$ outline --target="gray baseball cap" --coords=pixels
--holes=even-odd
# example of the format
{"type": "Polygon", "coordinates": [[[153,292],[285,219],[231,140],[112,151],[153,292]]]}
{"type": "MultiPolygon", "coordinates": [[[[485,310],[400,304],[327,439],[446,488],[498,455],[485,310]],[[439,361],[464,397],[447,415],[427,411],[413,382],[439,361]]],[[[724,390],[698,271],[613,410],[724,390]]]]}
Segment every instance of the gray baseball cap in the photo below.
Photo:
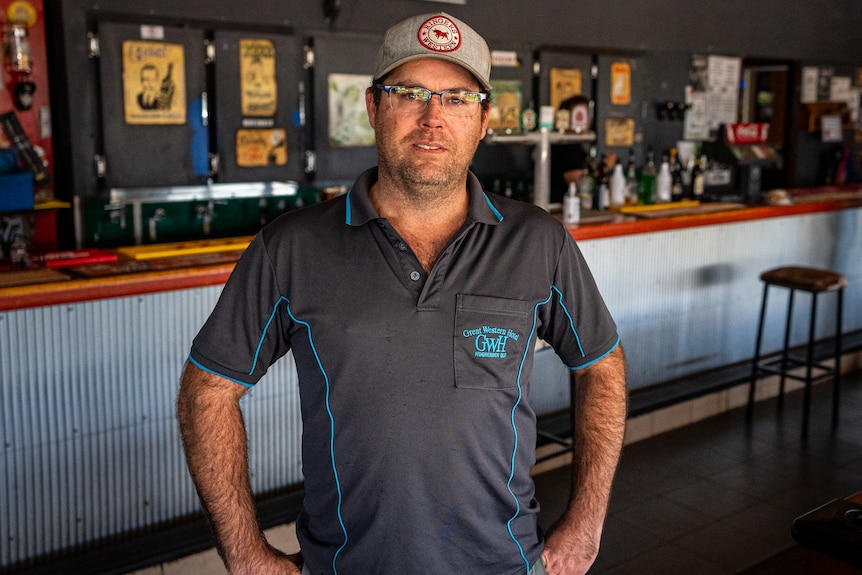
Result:
{"type": "Polygon", "coordinates": [[[379,79],[400,65],[413,60],[424,58],[435,58],[452,62],[465,68],[475,76],[484,90],[491,91],[490,76],[491,60],[488,45],[482,37],[465,23],[443,12],[414,16],[399,23],[388,29],[377,55],[374,78],[379,79]]]}

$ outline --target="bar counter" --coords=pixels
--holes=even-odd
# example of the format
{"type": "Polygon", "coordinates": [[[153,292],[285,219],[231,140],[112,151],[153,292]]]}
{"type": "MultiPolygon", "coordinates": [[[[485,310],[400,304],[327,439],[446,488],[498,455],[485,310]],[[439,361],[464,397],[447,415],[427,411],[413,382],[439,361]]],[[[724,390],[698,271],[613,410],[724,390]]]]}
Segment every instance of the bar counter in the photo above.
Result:
{"type": "MultiPolygon", "coordinates": [[[[0,311],[64,304],[116,297],[125,297],[158,292],[224,284],[233,269],[233,262],[210,265],[181,267],[163,271],[147,271],[90,279],[72,279],[0,288],[0,311]]],[[[834,211],[862,207],[862,184],[839,187],[808,188],[790,191],[795,203],[790,205],[758,206],[699,214],[673,215],[657,218],[643,219],[628,215],[617,214],[602,222],[577,225],[571,228],[571,235],[580,242],[600,239],[766,219],[834,211]]]]}

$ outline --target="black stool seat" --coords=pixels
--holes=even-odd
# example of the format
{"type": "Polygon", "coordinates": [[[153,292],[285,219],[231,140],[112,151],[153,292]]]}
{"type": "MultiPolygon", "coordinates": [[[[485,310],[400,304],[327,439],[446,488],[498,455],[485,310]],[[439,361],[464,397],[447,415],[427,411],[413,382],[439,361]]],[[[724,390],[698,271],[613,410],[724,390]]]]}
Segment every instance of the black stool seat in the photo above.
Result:
{"type": "Polygon", "coordinates": [[[782,407],[786,378],[804,381],[802,434],[806,436],[810,415],[810,389],[814,380],[828,376],[833,378],[833,403],[832,420],[833,426],[837,425],[840,400],[840,368],[843,290],[847,283],[846,277],[834,271],[802,266],[785,266],[769,270],[761,274],[760,279],[764,284],[748,400],[747,415],[750,421],[752,415],[757,378],[765,374],[775,374],[780,376],[778,406],[782,407]],[[790,289],[788,301],[783,348],[779,358],[762,359],[760,350],[767,306],[767,297],[770,286],[790,289]],[[834,366],[829,366],[815,361],[814,354],[817,299],[820,293],[837,291],[837,312],[834,342],[834,366]],[[805,357],[797,357],[790,353],[790,335],[795,291],[809,292],[812,296],[808,338],[805,357]],[[790,372],[798,367],[805,367],[805,376],[790,372]],[[815,377],[814,369],[820,370],[819,374],[815,377]]]}
{"type": "Polygon", "coordinates": [[[847,286],[847,278],[841,274],[831,271],[807,267],[788,266],[776,268],[765,272],[760,276],[761,281],[770,284],[815,293],[839,289],[847,286]]]}

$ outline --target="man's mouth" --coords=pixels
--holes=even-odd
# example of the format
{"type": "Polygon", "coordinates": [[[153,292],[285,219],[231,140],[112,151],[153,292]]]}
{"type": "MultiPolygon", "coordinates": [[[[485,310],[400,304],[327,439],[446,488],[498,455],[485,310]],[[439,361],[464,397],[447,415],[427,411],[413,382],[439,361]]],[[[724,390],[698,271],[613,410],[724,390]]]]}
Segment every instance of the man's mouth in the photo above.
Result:
{"type": "Polygon", "coordinates": [[[416,143],[415,146],[421,149],[426,150],[442,150],[443,148],[444,147],[431,144],[416,143]]]}

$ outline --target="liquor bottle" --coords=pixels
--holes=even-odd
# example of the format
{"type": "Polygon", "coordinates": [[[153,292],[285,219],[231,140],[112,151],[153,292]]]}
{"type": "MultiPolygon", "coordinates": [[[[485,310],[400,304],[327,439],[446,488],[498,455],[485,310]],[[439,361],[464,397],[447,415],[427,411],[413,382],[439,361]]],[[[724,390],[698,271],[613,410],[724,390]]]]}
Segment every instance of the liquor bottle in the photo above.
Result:
{"type": "Polygon", "coordinates": [[[692,197],[696,200],[701,200],[704,192],[704,175],[703,171],[706,166],[706,156],[702,155],[700,159],[695,163],[692,172],[692,197]]]}
{"type": "Polygon", "coordinates": [[[160,85],[159,107],[166,110],[170,109],[175,90],[175,86],[172,77],[173,62],[169,62],[168,65],[167,72],[160,85]]]}
{"type": "Polygon", "coordinates": [[[623,207],[626,203],[626,177],[623,172],[623,167],[621,163],[617,162],[613,169],[610,181],[610,207],[615,208],[623,207]]]}
{"type": "Polygon", "coordinates": [[[665,156],[662,161],[656,181],[656,186],[655,203],[667,203],[672,201],[672,177],[668,158],[665,156]]]}
{"type": "Polygon", "coordinates": [[[639,186],[639,203],[643,205],[649,205],[654,203],[654,196],[657,171],[654,159],[654,151],[650,145],[647,152],[647,162],[642,171],[639,186]]]}
{"type": "Polygon", "coordinates": [[[629,205],[636,205],[639,203],[637,170],[633,155],[632,153],[629,160],[626,171],[626,203],[629,205]]]}
{"type": "Polygon", "coordinates": [[[564,222],[567,226],[576,224],[580,221],[581,200],[577,194],[577,186],[575,182],[570,182],[568,188],[566,195],[564,196],[563,209],[564,222]]]}
{"type": "Polygon", "coordinates": [[[671,175],[671,201],[676,202],[683,200],[683,187],[681,171],[681,165],[679,161],[676,148],[671,148],[669,155],[669,167],[671,175]]]}

